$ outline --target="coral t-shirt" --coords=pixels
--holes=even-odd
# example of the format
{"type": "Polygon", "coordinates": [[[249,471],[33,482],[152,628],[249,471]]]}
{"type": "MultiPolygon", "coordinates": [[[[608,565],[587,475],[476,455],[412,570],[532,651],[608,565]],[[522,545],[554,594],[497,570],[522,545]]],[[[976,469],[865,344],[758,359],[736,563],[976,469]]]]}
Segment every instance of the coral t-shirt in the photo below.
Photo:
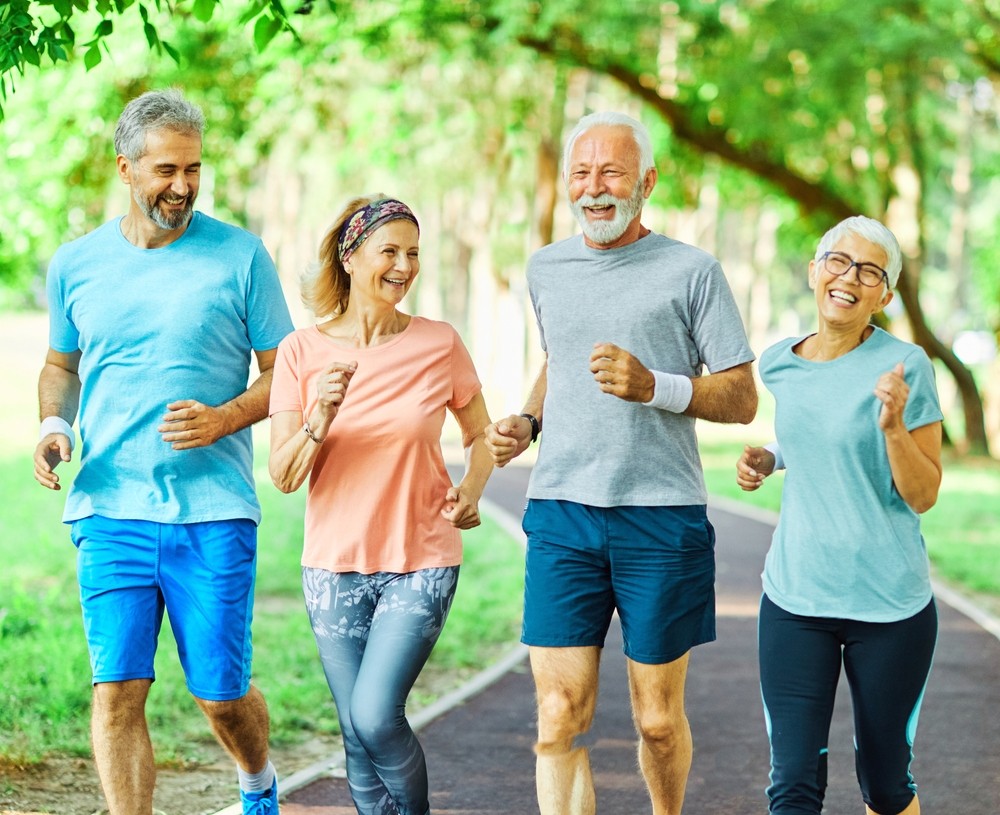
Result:
{"type": "Polygon", "coordinates": [[[293,332],[279,345],[270,397],[270,415],[291,410],[308,416],[317,401],[316,378],[330,363],[357,361],[357,368],[312,469],[308,488],[302,565],[338,572],[403,572],[460,564],[462,557],[460,532],[439,515],[452,482],[445,467],[440,441],[446,410],[464,407],[482,389],[471,358],[456,331],[449,324],[413,316],[405,329],[386,343],[368,348],[349,348],[332,341],[315,326],[293,332]]]}

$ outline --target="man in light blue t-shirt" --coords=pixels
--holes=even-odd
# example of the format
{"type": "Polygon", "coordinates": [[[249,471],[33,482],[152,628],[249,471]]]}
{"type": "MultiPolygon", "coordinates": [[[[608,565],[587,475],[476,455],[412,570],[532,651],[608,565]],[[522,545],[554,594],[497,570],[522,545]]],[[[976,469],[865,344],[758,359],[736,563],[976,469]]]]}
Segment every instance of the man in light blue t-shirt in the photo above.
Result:
{"type": "Polygon", "coordinates": [[[268,756],[268,711],[261,693],[250,684],[252,615],[259,509],[252,473],[251,425],[266,417],[276,345],[293,329],[273,262],[258,237],[193,210],[199,186],[204,118],[178,91],[148,92],[127,104],[114,133],[118,176],[131,190],[129,213],[58,249],[49,267],[50,346],[39,382],[41,432],[34,458],[36,480],[45,488],[60,490],[57,464],[70,460],[75,443],[72,425],[78,416],[81,439],[80,468],[67,497],[63,516],[77,550],[81,602],[93,673],[92,727],[95,761],[111,815],[150,815],[156,776],[145,715],[145,701],[154,677],[153,660],[164,609],[168,612],[188,686],[220,742],[237,762],[243,813],[277,815],[277,778],[268,756]],[[261,375],[248,387],[252,351],[261,375]]]}
{"type": "Polygon", "coordinates": [[[641,211],[657,180],[649,135],[640,123],[618,113],[585,116],[568,138],[563,165],[570,203],[584,233],[536,251],[528,263],[528,284],[547,360],[522,412],[487,427],[487,444],[500,467],[525,450],[545,429],[529,485],[524,527],[528,540],[522,641],[528,644],[538,699],[537,788],[541,815],[594,813],[595,796],[587,752],[573,741],[590,728],[596,703],[600,652],[614,611],[621,619],[641,768],[656,813],[680,813],[693,750],[682,698],[690,648],[715,639],[714,578],[714,533],[706,515],[706,494],[695,434],[695,420],[749,423],[756,412],[757,395],[751,371],[752,355],[735,302],[718,262],[706,252],[650,231],[641,224],[641,211]]]}

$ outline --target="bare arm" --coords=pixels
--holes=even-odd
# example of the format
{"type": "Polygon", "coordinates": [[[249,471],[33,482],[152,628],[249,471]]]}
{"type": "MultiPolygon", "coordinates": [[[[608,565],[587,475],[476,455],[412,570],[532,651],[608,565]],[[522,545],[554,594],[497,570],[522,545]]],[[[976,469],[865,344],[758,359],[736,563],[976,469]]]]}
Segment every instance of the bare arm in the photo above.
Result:
{"type": "Polygon", "coordinates": [[[478,505],[488,479],[493,469],[493,459],[485,445],[485,427],[490,424],[490,418],[481,391],[464,407],[452,411],[462,431],[466,462],[466,470],[463,478],[459,484],[450,488],[447,492],[442,516],[459,529],[470,529],[481,523],[478,505]]]}
{"type": "Polygon", "coordinates": [[[751,368],[750,362],[693,379],[693,391],[691,401],[684,414],[711,422],[749,424],[757,413],[758,395],[751,368]]]}
{"type": "Polygon", "coordinates": [[[322,445],[346,395],[350,380],[356,368],[356,362],[345,363],[334,362],[317,377],[317,402],[307,417],[297,411],[281,411],[271,416],[271,438],[269,462],[269,473],[274,484],[281,492],[290,493],[298,489],[311,472],[322,445]],[[311,435],[306,433],[303,425],[308,425],[311,435]]]}
{"type": "MultiPolygon", "coordinates": [[[[38,391],[40,419],[59,417],[72,426],[78,410],[81,384],[78,373],[81,354],[79,350],[69,354],[56,351],[50,348],[47,353],[45,363],[39,376],[38,391]]],[[[54,470],[61,461],[71,461],[70,438],[63,433],[50,433],[39,441],[34,454],[34,477],[44,487],[54,490],[60,490],[59,478],[54,470]]]]}
{"type": "Polygon", "coordinates": [[[924,513],[936,503],[942,476],[940,456],[942,439],[941,422],[936,422],[908,431],[903,422],[903,413],[909,394],[909,388],[905,381],[903,364],[899,364],[893,370],[882,375],[875,388],[875,394],[883,404],[878,421],[884,435],[894,484],[902,499],[917,513],[924,513]]]}
{"type": "Polygon", "coordinates": [[[260,421],[267,417],[272,375],[277,349],[255,352],[260,375],[245,391],[233,399],[218,406],[210,406],[191,399],[178,400],[167,404],[168,411],[158,429],[163,440],[177,450],[209,446],[225,436],[235,433],[260,421]]]}
{"type": "MultiPolygon", "coordinates": [[[[529,420],[521,416],[511,415],[485,427],[485,446],[491,455],[496,466],[501,468],[523,452],[530,445],[532,427],[529,420]]],[[[542,367],[533,385],[522,411],[535,417],[541,429],[544,400],[547,390],[547,362],[542,367]]]]}

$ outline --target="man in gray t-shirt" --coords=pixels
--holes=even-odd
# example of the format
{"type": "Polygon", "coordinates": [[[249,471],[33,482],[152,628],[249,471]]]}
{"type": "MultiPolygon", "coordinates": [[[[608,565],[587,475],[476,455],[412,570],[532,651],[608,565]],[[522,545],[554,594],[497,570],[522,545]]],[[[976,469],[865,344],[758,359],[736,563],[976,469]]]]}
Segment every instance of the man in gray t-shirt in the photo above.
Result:
{"type": "Polygon", "coordinates": [[[588,756],[573,740],[590,728],[596,702],[600,652],[614,611],[621,619],[642,771],[656,813],[680,813],[691,760],[691,736],[682,700],[690,647],[715,639],[714,586],[714,532],[706,517],[706,495],[694,427],[695,419],[748,423],[756,412],[757,394],[751,371],[753,358],[737,308],[718,262],[705,252],[652,232],[640,224],[642,207],[658,180],[648,134],[641,124],[623,114],[599,113],[581,119],[566,143],[563,167],[570,203],[584,234],[541,249],[529,260],[528,283],[547,359],[521,414],[503,419],[486,428],[487,446],[501,467],[536,440],[544,422],[545,433],[530,481],[524,527],[528,538],[523,639],[529,646],[539,705],[536,780],[541,815],[594,813],[595,801],[588,756]]]}

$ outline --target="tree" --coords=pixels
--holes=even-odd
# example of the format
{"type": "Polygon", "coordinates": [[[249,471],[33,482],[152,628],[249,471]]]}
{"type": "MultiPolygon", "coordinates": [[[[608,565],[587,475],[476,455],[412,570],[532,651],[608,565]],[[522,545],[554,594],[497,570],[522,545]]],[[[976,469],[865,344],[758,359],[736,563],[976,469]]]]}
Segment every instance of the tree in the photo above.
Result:
{"type": "MultiPolygon", "coordinates": [[[[8,93],[15,91],[15,75],[23,76],[30,65],[40,69],[44,63],[56,64],[73,58],[77,50],[82,50],[85,67],[89,70],[102,62],[102,52],[108,52],[108,42],[115,29],[115,19],[136,12],[141,20],[142,31],[149,48],[159,53],[165,53],[176,61],[180,59],[177,47],[161,37],[156,18],[165,11],[182,18],[190,16],[204,23],[211,20],[222,0],[89,0],[6,0],[0,8],[0,121],[3,117],[8,93]],[[77,30],[82,26],[92,33],[78,37],[77,30]]],[[[261,51],[281,30],[296,35],[281,0],[247,0],[243,5],[242,24],[254,23],[253,40],[261,51]]]]}

